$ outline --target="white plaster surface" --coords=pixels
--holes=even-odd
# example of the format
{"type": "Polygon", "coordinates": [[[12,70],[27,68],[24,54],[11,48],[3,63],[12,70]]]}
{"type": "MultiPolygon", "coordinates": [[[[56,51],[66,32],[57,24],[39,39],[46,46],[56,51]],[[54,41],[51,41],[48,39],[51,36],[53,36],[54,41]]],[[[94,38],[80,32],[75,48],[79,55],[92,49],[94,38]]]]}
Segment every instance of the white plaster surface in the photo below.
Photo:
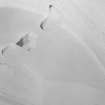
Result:
{"type": "Polygon", "coordinates": [[[8,49],[4,56],[0,55],[0,62],[6,63],[0,66],[0,105],[105,105],[105,62],[104,55],[105,57],[104,40],[104,0],[100,1],[96,0],[67,0],[51,1],[55,6],[48,19],[45,31],[40,29],[40,23],[48,14],[48,5],[50,1],[44,0],[10,0],[6,1],[4,0],[0,0],[0,6],[1,4],[0,13],[0,46],[15,42],[22,35],[27,32],[31,32],[38,36],[36,42],[31,44],[33,45],[35,44],[31,52],[27,52],[23,49],[17,46],[12,47],[8,49]]]}

